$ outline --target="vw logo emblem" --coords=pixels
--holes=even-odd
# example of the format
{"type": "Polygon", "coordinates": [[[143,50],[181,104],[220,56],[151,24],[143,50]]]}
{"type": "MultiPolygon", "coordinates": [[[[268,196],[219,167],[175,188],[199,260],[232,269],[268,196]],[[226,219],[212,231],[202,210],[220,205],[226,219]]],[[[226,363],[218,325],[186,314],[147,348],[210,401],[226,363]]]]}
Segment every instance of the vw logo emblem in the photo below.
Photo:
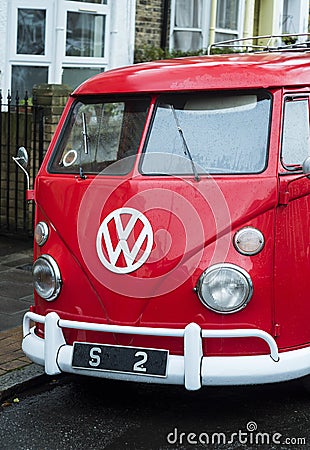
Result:
{"type": "Polygon", "coordinates": [[[115,273],[122,274],[126,274],[134,271],[141,267],[147,260],[151,252],[153,245],[153,231],[150,223],[146,216],[136,209],[125,207],[113,211],[104,219],[99,228],[96,240],[96,247],[98,256],[102,264],[109,270],[115,273]],[[111,232],[113,228],[116,230],[116,240],[113,247],[111,232]],[[133,238],[135,228],[140,231],[137,238],[133,238]],[[123,255],[123,263],[119,263],[121,254],[123,255]]]}

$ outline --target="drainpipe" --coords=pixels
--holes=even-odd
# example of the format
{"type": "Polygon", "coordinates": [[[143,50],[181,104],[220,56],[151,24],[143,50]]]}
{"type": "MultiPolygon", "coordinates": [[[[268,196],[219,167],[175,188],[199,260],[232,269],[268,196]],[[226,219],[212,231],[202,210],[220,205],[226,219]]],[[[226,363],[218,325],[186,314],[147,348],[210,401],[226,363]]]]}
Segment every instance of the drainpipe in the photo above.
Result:
{"type": "Polygon", "coordinates": [[[217,6],[217,0],[212,0],[211,3],[210,23],[209,38],[209,45],[213,44],[215,41],[215,32],[216,24],[217,6]]]}
{"type": "Polygon", "coordinates": [[[169,4],[169,0],[164,0],[163,5],[162,25],[161,33],[161,37],[160,46],[164,51],[167,46],[167,34],[168,22],[169,4]]]}
{"type": "Polygon", "coordinates": [[[55,4],[54,19],[56,24],[54,46],[54,51],[52,68],[49,79],[49,83],[62,84],[62,74],[63,70],[62,67],[64,51],[65,39],[65,27],[66,29],[65,17],[63,11],[63,7],[62,0],[56,0],[55,4]]]}
{"type": "MultiPolygon", "coordinates": [[[[247,38],[253,36],[254,21],[255,9],[255,0],[246,0],[245,5],[244,26],[244,30],[243,37],[247,38]]],[[[249,39],[246,43],[250,44],[252,43],[249,39]]]]}

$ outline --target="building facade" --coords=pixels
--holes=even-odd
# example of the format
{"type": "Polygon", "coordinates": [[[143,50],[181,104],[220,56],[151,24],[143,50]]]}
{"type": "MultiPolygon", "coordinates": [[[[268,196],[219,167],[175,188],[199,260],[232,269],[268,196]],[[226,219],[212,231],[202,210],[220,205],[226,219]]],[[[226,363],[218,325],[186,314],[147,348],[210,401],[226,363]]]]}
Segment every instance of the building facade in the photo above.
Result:
{"type": "Polygon", "coordinates": [[[0,50],[0,87],[3,92],[31,91],[33,85],[42,83],[65,84],[73,88],[92,75],[112,68],[134,63],[134,50],[145,46],[186,52],[206,49],[210,43],[253,35],[308,32],[309,0],[1,0],[0,5],[0,37],[2,44],[0,50]]]}
{"type": "Polygon", "coordinates": [[[31,90],[34,84],[43,83],[62,83],[74,87],[92,75],[110,68],[133,63],[135,16],[135,0],[7,0],[1,0],[0,5],[0,37],[2,44],[0,51],[0,86],[4,92],[9,88],[13,93],[18,90],[22,92],[31,90]]]}
{"type": "Polygon", "coordinates": [[[167,43],[170,50],[192,51],[198,49],[205,49],[212,43],[226,40],[252,36],[272,34],[277,35],[285,33],[308,33],[309,5],[309,0],[172,0],[168,2],[170,9],[167,34],[168,38],[167,43]]]}

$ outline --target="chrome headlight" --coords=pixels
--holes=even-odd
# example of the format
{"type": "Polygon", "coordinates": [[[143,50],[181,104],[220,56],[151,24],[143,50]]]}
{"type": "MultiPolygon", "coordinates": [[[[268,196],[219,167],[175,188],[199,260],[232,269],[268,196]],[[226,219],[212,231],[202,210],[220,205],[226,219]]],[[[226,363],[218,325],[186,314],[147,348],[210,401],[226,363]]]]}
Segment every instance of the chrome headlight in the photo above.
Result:
{"type": "Polygon", "coordinates": [[[201,275],[197,284],[196,290],[199,298],[206,307],[217,313],[234,313],[244,308],[251,299],[253,292],[252,280],[247,272],[241,268],[232,264],[217,264],[210,267],[201,275]]]}
{"type": "Polygon", "coordinates": [[[33,277],[34,287],[39,296],[43,298],[48,301],[55,300],[59,294],[61,289],[62,281],[60,271],[58,266],[55,260],[51,256],[47,255],[41,255],[35,262],[33,266],[33,277]]]}
{"type": "Polygon", "coordinates": [[[47,241],[49,234],[49,230],[48,225],[44,222],[40,222],[35,226],[34,236],[36,243],[40,246],[45,245],[43,244],[47,241]]]}

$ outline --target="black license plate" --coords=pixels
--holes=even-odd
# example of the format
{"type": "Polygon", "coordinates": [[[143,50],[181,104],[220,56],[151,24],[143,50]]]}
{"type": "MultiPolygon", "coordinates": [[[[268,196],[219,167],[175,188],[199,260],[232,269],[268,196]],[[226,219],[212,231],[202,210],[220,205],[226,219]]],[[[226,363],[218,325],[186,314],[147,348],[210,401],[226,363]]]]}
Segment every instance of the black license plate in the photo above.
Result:
{"type": "Polygon", "coordinates": [[[115,372],[132,373],[138,375],[156,376],[161,377],[166,377],[166,373],[168,353],[167,350],[148,349],[133,347],[129,347],[81,343],[75,342],[73,350],[72,367],[75,368],[115,372]]]}

